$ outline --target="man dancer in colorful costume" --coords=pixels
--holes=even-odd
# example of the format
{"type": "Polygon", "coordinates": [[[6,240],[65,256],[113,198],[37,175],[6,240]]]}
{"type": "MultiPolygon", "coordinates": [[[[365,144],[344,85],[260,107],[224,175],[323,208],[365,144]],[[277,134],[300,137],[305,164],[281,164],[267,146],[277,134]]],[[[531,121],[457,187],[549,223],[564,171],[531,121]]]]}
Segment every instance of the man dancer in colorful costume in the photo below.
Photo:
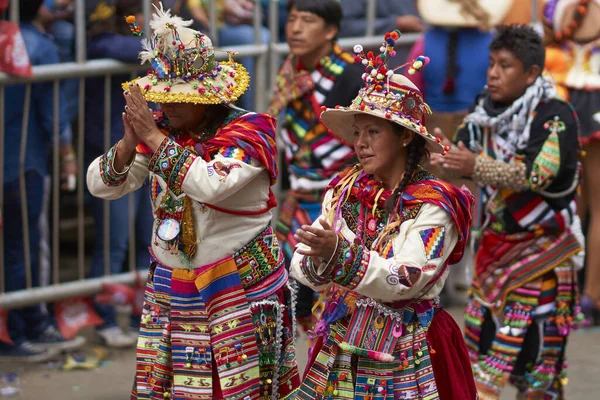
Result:
{"type": "MultiPolygon", "coordinates": [[[[132,393],[132,399],[276,399],[284,399],[292,395],[299,384],[295,353],[295,322],[292,294],[287,284],[288,277],[281,251],[271,225],[272,209],[276,204],[270,188],[277,178],[275,120],[269,116],[246,111],[230,105],[248,88],[249,77],[243,66],[234,62],[217,62],[209,37],[186,27],[192,24],[160,8],[151,22],[153,38],[144,41],[140,59],[153,63],[148,76],[123,85],[127,104],[123,117],[125,132],[123,139],[92,163],[88,171],[88,183],[91,193],[105,199],[115,199],[140,188],[148,176],[155,218],[151,251],[152,257],[146,290],[137,353],[136,378],[132,393]],[[154,114],[148,109],[147,100],[161,103],[162,111],[154,114]]],[[[140,33],[133,17],[127,17],[135,35],[140,33]]]]}
{"type": "MultiPolygon", "coordinates": [[[[290,189],[283,205],[276,231],[287,260],[291,259],[297,242],[293,235],[302,224],[310,224],[319,214],[321,201],[326,187],[334,175],[352,163],[355,159],[353,150],[350,146],[329,133],[319,119],[321,107],[348,106],[360,88],[363,69],[360,64],[355,64],[353,56],[343,50],[335,43],[342,17],[342,10],[338,0],[293,0],[288,3],[289,16],[286,26],[286,35],[291,54],[284,63],[278,75],[275,90],[268,113],[276,117],[283,113],[284,120],[281,138],[285,147],[285,164],[289,173],[290,189]]],[[[306,331],[312,327],[313,290],[300,284],[297,308],[298,320],[306,331]]]]}
{"type": "Polygon", "coordinates": [[[577,310],[576,266],[581,263],[582,241],[576,209],[576,189],[579,182],[579,130],[577,118],[569,104],[557,98],[554,84],[541,74],[544,64],[545,52],[541,38],[532,28],[523,26],[501,27],[490,47],[491,52],[486,88],[479,96],[456,136],[457,143],[440,163],[448,170],[473,179],[480,187],[480,210],[476,215],[481,229],[477,232],[480,242],[475,264],[476,268],[466,315],[466,339],[480,399],[498,399],[505,384],[510,381],[527,398],[563,398],[566,369],[565,352],[567,337],[572,328],[577,310]]]}

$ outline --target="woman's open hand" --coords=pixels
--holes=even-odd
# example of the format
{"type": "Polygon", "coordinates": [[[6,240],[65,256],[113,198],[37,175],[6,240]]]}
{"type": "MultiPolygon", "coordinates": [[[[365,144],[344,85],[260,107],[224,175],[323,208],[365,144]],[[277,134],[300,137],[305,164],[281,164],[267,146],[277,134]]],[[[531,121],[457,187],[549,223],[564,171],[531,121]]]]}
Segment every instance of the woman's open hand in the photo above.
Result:
{"type": "Polygon", "coordinates": [[[311,256],[312,260],[315,265],[319,265],[324,260],[329,260],[336,250],[337,242],[337,235],[333,229],[324,218],[320,218],[320,222],[323,229],[321,229],[307,225],[303,225],[302,228],[297,230],[294,236],[299,242],[311,248],[307,250],[297,249],[298,253],[305,256],[311,256]]]}

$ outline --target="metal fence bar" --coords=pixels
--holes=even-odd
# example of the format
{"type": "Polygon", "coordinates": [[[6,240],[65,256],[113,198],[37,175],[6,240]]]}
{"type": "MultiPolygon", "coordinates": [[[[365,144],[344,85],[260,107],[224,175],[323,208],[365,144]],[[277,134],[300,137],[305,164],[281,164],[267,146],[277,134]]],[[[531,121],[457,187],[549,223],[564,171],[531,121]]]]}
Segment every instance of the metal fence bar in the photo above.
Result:
{"type": "MultiPolygon", "coordinates": [[[[114,75],[135,72],[144,71],[148,69],[148,65],[130,64],[110,59],[89,60],[83,64],[75,63],[66,63],[37,66],[32,67],[33,76],[29,78],[10,75],[4,73],[0,73],[0,84],[27,83],[31,83],[43,81],[50,81],[56,79],[69,79],[74,78],[102,76],[108,74],[114,75]]],[[[228,60],[228,56],[225,52],[230,51],[234,51],[238,53],[237,57],[243,57],[254,56],[268,51],[268,45],[262,44],[259,46],[251,44],[252,45],[234,46],[229,46],[221,48],[224,52],[215,53],[216,59],[220,61],[228,60]]]]}
{"type": "Polygon", "coordinates": [[[217,26],[217,15],[216,2],[211,0],[208,5],[209,29],[209,34],[214,46],[218,46],[219,42],[217,26]]]}
{"type": "Polygon", "coordinates": [[[142,5],[142,9],[144,21],[143,26],[144,33],[146,37],[150,37],[150,19],[152,15],[152,7],[155,1],[151,0],[141,0],[142,5]]]}
{"type": "Polygon", "coordinates": [[[118,283],[130,285],[140,281],[144,282],[147,274],[149,270],[145,270],[135,271],[108,277],[93,278],[85,280],[69,282],[37,288],[34,290],[24,290],[6,293],[0,296],[0,307],[4,309],[25,307],[43,302],[51,302],[73,297],[93,295],[99,293],[102,289],[102,285],[106,283],[118,283]]]}
{"type": "Polygon", "coordinates": [[[26,87],[23,113],[22,130],[19,165],[19,171],[20,193],[23,226],[24,252],[26,283],[26,288],[31,288],[32,284],[31,257],[28,216],[26,188],[25,173],[24,169],[26,148],[27,142],[30,109],[31,93],[31,84],[27,84],[26,87]]]}
{"type": "Polygon", "coordinates": [[[85,116],[85,78],[79,79],[78,130],[77,135],[78,139],[77,146],[78,172],[77,187],[77,233],[78,237],[77,244],[78,276],[80,280],[85,279],[85,228],[84,223],[85,213],[84,190],[85,183],[84,164],[85,116]]]}
{"type": "MultiPolygon", "coordinates": [[[[261,88],[267,87],[266,81],[267,79],[266,68],[267,64],[268,46],[266,51],[260,53],[255,56],[253,61],[255,66],[254,70],[255,72],[254,82],[252,83],[254,90],[255,109],[260,112],[264,112],[266,108],[265,103],[265,97],[261,88]]],[[[260,1],[254,1],[255,6],[253,18],[255,41],[255,46],[262,46],[262,6],[260,1]]]]}
{"type": "MultiPolygon", "coordinates": [[[[5,126],[4,122],[5,120],[5,89],[4,85],[0,85],[0,154],[4,157],[5,145],[4,147],[5,126]]],[[[4,229],[3,224],[0,227],[0,294],[4,293],[5,289],[5,282],[4,273],[5,269],[4,256],[4,229]]],[[[4,199],[3,195],[4,171],[4,158],[0,161],[0,221],[2,221],[4,217],[4,199]]]]}
{"type": "Polygon", "coordinates": [[[59,140],[60,126],[60,96],[60,84],[59,80],[55,80],[53,86],[53,165],[52,188],[52,204],[53,208],[52,219],[53,222],[52,227],[52,279],[53,283],[59,283],[59,223],[60,187],[59,183],[60,175],[60,158],[59,154],[60,146],[59,140]]]}
{"type": "Polygon", "coordinates": [[[76,59],[75,57],[77,63],[84,63],[87,57],[86,50],[86,23],[85,4],[85,0],[76,0],[74,13],[75,21],[76,45],[76,59]]]}
{"type": "Polygon", "coordinates": [[[19,22],[19,0],[11,0],[10,5],[10,18],[11,22],[18,24],[19,22]]]}
{"type": "MultiPolygon", "coordinates": [[[[128,227],[129,231],[128,262],[129,271],[133,271],[137,268],[136,261],[136,234],[135,230],[136,224],[136,210],[134,192],[128,194],[128,209],[129,207],[128,220],[129,225],[128,227]]],[[[109,216],[105,216],[106,219],[109,216]]]]}
{"type": "MultiPolygon", "coordinates": [[[[104,272],[106,276],[111,275],[110,264],[110,255],[111,251],[110,246],[110,209],[111,205],[109,200],[104,200],[103,205],[103,230],[104,272]]],[[[106,152],[111,146],[111,122],[110,118],[111,114],[111,84],[112,78],[109,74],[105,76],[104,97],[104,146],[106,152]]]]}
{"type": "Polygon", "coordinates": [[[278,72],[281,61],[281,54],[274,51],[275,46],[278,42],[279,22],[279,18],[278,14],[279,10],[279,5],[278,0],[271,0],[269,3],[269,10],[268,15],[269,17],[268,24],[271,34],[269,50],[269,69],[271,77],[269,89],[268,93],[272,93],[275,83],[275,78],[278,72]]]}
{"type": "Polygon", "coordinates": [[[375,33],[375,25],[376,7],[377,5],[376,0],[367,0],[367,8],[366,12],[367,24],[366,29],[365,36],[369,37],[374,35],[375,33]]]}

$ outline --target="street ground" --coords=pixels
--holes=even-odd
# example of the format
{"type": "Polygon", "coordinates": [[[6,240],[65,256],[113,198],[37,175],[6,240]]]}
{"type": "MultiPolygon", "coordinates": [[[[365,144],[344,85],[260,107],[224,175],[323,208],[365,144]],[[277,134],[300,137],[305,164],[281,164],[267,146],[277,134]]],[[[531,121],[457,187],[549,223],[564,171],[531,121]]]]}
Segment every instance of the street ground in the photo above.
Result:
{"type": "MultiPolygon", "coordinates": [[[[100,367],[90,370],[62,371],[58,362],[32,366],[0,364],[0,373],[15,373],[19,378],[20,393],[11,399],[43,400],[123,400],[128,399],[133,377],[135,358],[134,349],[127,350],[106,350],[106,358],[100,367]]],[[[600,369],[600,327],[575,332],[571,335],[568,348],[569,372],[569,383],[565,397],[570,400],[599,399],[600,381],[597,374],[600,369]]],[[[306,361],[306,340],[301,338],[298,345],[298,357],[301,368],[304,368],[306,361]]],[[[88,351],[99,345],[94,338],[93,330],[89,329],[82,333],[88,338],[88,351]]],[[[449,310],[458,323],[462,324],[462,308],[457,307],[449,310]]],[[[515,400],[515,391],[510,387],[503,393],[502,400],[515,400]]]]}

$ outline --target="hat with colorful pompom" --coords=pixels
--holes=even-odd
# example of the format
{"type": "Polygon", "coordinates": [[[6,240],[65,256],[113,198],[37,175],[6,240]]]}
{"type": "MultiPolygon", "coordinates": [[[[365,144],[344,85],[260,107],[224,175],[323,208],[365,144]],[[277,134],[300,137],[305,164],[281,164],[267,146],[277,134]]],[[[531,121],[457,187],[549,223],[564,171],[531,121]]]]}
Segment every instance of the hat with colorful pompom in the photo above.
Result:
{"type": "MultiPolygon", "coordinates": [[[[123,84],[123,88],[128,92],[130,83],[139,84],[147,101],[163,103],[227,104],[236,101],[247,89],[250,83],[249,74],[242,65],[233,61],[231,51],[227,62],[218,62],[215,57],[215,50],[209,37],[198,31],[188,28],[194,21],[184,20],[177,16],[172,16],[170,10],[164,10],[161,3],[149,24],[153,32],[151,38],[142,39],[142,50],[139,56],[142,63],[150,62],[152,67],[146,76],[123,84]]],[[[137,25],[133,16],[127,16],[126,20],[130,27],[134,36],[139,36],[143,34],[137,25]]]]}
{"type": "Polygon", "coordinates": [[[432,113],[429,107],[423,100],[423,95],[416,85],[405,76],[394,72],[405,67],[409,67],[408,73],[413,74],[430,62],[428,57],[420,56],[411,62],[392,69],[387,68],[387,59],[395,55],[394,44],[400,36],[400,32],[396,31],[385,34],[383,45],[380,49],[381,53],[376,56],[370,51],[366,53],[361,45],[354,46],[357,62],[361,62],[365,66],[366,70],[362,77],[364,85],[350,106],[324,110],[321,115],[322,122],[337,136],[348,143],[352,143],[354,131],[354,116],[358,114],[369,114],[393,122],[422,136],[427,140],[427,146],[430,152],[437,153],[444,153],[449,150],[440,144],[440,139],[427,132],[425,125],[425,116],[432,113]]]}

